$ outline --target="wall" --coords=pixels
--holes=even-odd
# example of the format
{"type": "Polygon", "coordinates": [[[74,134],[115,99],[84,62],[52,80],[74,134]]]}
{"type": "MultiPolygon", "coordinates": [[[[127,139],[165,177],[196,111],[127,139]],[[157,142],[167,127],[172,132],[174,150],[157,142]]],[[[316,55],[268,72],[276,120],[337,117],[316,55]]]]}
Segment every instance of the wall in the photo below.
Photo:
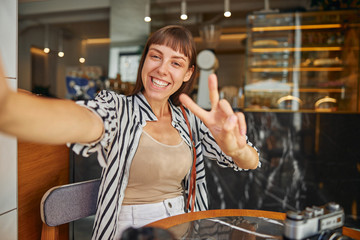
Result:
{"type": "MultiPolygon", "coordinates": [[[[17,239],[17,169],[17,143],[16,138],[11,137],[0,134],[0,235],[2,240],[13,240],[17,239]]],[[[13,89],[17,89],[17,1],[9,0],[2,0],[0,4],[0,51],[1,59],[3,62],[7,79],[10,85],[13,89]]]]}
{"type": "MultiPolygon", "coordinates": [[[[49,46],[52,51],[50,51],[49,55],[54,58],[53,64],[47,69],[43,69],[43,71],[53,71],[48,74],[49,78],[48,81],[51,85],[51,93],[57,97],[64,98],[66,93],[66,86],[65,77],[66,67],[82,66],[78,61],[80,55],[82,39],[78,37],[75,33],[66,36],[63,40],[63,47],[65,56],[62,58],[57,57],[58,43],[58,37],[59,26],[54,26],[50,25],[49,34],[49,46]]],[[[41,24],[27,26],[21,27],[22,31],[19,31],[19,88],[20,88],[30,91],[32,90],[32,69],[31,53],[30,51],[31,47],[35,47],[41,50],[44,46],[45,25],[41,24]]],[[[93,44],[87,46],[87,60],[85,63],[86,66],[100,66],[104,69],[104,73],[107,74],[109,54],[109,44],[93,44]]]]}

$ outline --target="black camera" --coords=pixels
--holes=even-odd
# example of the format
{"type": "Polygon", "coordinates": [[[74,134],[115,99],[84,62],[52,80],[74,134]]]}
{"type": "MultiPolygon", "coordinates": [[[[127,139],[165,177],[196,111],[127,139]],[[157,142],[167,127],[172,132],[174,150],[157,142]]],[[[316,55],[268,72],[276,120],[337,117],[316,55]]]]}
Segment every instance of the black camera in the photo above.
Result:
{"type": "Polygon", "coordinates": [[[342,235],[342,226],[344,225],[344,221],[345,217],[343,208],[339,204],[331,202],[322,206],[318,206],[308,207],[303,211],[300,212],[290,211],[287,212],[284,226],[284,235],[285,239],[294,239],[298,240],[303,239],[334,239],[332,240],[350,239],[342,235]]]}

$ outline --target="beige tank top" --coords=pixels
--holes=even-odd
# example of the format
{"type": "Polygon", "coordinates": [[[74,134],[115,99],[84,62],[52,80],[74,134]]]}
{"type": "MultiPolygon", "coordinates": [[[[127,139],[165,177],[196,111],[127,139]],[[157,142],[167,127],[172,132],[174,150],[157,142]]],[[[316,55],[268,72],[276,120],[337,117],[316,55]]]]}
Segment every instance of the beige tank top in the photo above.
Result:
{"type": "Polygon", "coordinates": [[[131,164],[129,178],[123,202],[124,205],[144,204],[160,202],[164,200],[182,195],[182,189],[181,182],[189,171],[192,164],[192,155],[190,150],[186,143],[182,140],[178,145],[167,145],[159,142],[153,138],[147,133],[144,130],[140,139],[139,145],[131,164]]]}

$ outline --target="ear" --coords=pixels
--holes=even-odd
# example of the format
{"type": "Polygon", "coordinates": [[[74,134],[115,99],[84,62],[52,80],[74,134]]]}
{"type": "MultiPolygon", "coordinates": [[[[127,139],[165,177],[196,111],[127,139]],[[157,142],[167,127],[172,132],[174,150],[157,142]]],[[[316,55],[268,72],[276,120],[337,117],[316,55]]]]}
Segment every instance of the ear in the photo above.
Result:
{"type": "Polygon", "coordinates": [[[189,68],[188,69],[185,75],[183,83],[184,82],[185,82],[189,81],[194,71],[194,66],[192,66],[189,68]]]}

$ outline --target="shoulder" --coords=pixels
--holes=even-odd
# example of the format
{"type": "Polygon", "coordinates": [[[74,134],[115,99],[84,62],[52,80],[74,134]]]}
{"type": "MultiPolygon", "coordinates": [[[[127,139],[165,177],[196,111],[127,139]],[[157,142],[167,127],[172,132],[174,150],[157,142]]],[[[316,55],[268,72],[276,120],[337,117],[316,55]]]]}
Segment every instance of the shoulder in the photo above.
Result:
{"type": "Polygon", "coordinates": [[[99,92],[98,92],[95,98],[95,100],[98,100],[103,99],[109,101],[115,101],[122,100],[128,98],[125,95],[119,94],[113,91],[107,90],[103,90],[99,92]]]}
{"type": "Polygon", "coordinates": [[[101,90],[96,96],[94,100],[94,102],[98,103],[98,104],[107,106],[112,107],[118,106],[117,107],[123,106],[125,107],[131,105],[130,103],[132,102],[133,97],[131,96],[126,96],[122,94],[119,94],[113,91],[107,90],[101,90]]]}

